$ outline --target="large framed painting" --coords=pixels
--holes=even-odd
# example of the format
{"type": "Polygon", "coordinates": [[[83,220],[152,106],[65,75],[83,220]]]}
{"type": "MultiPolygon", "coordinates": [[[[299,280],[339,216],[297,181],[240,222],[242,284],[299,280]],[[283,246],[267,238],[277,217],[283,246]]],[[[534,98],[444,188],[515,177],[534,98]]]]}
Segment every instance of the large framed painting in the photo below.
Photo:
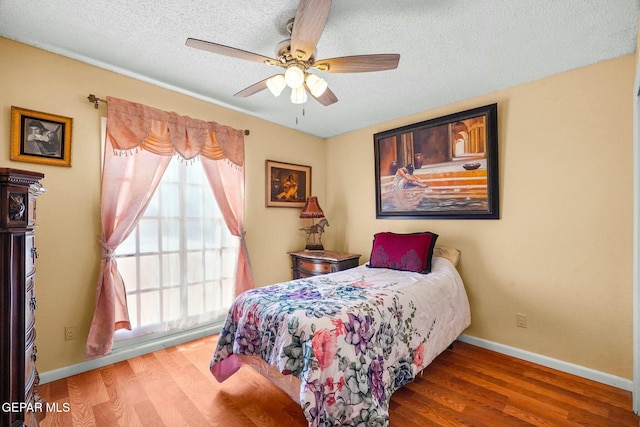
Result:
{"type": "Polygon", "coordinates": [[[71,167],[71,148],[72,118],[11,106],[11,139],[10,156],[11,160],[59,166],[71,167]]]}
{"type": "Polygon", "coordinates": [[[376,209],[376,218],[468,219],[499,219],[498,141],[497,134],[497,103],[374,134],[376,209]]]}
{"type": "Polygon", "coordinates": [[[311,166],[307,166],[266,160],[266,207],[288,207],[303,208],[308,197],[311,197],[311,166]]]}

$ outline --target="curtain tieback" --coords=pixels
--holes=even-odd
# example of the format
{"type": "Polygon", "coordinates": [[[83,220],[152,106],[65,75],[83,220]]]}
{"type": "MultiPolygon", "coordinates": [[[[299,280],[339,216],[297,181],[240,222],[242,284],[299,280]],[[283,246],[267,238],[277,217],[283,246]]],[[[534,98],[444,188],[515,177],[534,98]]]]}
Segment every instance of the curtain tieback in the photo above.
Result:
{"type": "Polygon", "coordinates": [[[112,258],[114,253],[115,249],[108,246],[104,241],[100,241],[102,248],[102,259],[111,258],[112,258]]]}

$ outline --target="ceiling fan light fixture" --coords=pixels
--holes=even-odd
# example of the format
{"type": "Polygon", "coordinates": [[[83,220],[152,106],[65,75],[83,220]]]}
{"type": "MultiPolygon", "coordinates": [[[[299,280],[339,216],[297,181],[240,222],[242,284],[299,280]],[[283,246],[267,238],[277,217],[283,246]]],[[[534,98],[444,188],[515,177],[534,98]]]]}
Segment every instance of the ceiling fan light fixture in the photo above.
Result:
{"type": "Polygon", "coordinates": [[[317,76],[313,74],[307,74],[305,81],[308,88],[312,95],[317,98],[321,96],[327,90],[328,84],[324,79],[317,76]]]}
{"type": "Polygon", "coordinates": [[[295,64],[291,64],[287,69],[284,74],[284,78],[287,85],[288,86],[293,89],[301,87],[303,85],[305,78],[305,74],[301,67],[295,64]]]}
{"type": "Polygon", "coordinates": [[[302,104],[306,102],[307,100],[307,95],[304,87],[302,86],[298,86],[300,87],[292,88],[291,93],[291,102],[294,104],[302,104]]]}
{"type": "Polygon", "coordinates": [[[287,85],[285,81],[284,75],[278,74],[268,79],[266,82],[267,87],[274,96],[277,97],[279,96],[287,85]]]}

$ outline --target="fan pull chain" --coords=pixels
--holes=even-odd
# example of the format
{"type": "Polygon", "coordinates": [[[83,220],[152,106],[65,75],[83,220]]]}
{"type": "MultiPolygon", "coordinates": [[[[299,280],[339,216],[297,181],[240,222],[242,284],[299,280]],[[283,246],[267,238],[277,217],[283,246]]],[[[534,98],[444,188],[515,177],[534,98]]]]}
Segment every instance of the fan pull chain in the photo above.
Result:
{"type": "MultiPolygon", "coordinates": [[[[303,105],[302,107],[302,117],[306,116],[305,115],[305,109],[303,105]]],[[[297,115],[296,117],[296,125],[300,124],[299,123],[299,120],[297,115]]]]}

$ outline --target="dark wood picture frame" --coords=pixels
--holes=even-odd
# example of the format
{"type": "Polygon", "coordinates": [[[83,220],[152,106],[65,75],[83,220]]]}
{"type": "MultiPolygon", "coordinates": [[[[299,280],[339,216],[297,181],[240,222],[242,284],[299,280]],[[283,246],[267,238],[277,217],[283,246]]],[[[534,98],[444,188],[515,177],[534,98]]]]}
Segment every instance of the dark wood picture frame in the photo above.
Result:
{"type": "Polygon", "coordinates": [[[281,162],[270,160],[266,160],[266,187],[265,191],[267,207],[288,207],[303,208],[308,197],[311,197],[311,166],[300,165],[281,162]]]}
{"type": "Polygon", "coordinates": [[[11,160],[50,165],[71,167],[71,152],[72,118],[11,106],[11,133],[10,156],[11,160]]]}
{"type": "Polygon", "coordinates": [[[374,134],[376,218],[465,219],[499,219],[499,192],[497,118],[497,104],[492,104],[374,134]]]}

